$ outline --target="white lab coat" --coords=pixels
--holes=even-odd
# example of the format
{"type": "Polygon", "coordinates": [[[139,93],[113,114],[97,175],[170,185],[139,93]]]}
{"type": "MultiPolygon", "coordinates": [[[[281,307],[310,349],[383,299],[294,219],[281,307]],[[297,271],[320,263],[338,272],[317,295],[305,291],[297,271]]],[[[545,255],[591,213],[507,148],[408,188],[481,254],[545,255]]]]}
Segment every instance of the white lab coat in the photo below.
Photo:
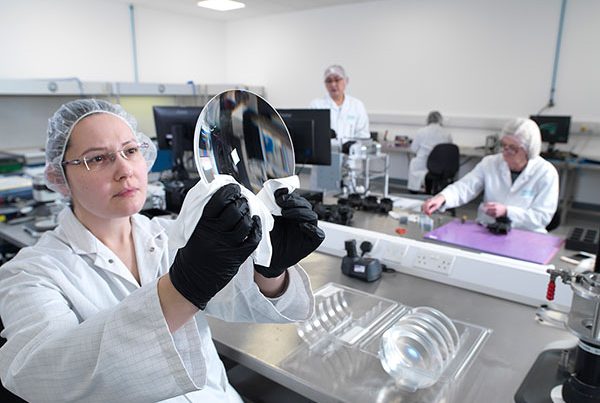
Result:
{"type": "Polygon", "coordinates": [[[332,98],[328,94],[322,98],[315,99],[310,103],[310,107],[316,109],[330,109],[330,123],[331,127],[336,133],[338,141],[340,145],[350,140],[363,139],[370,139],[369,122],[367,113],[363,103],[358,99],[346,94],[343,104],[338,106],[332,98]]]}
{"type": "Polygon", "coordinates": [[[464,204],[470,201],[483,191],[485,196],[479,207],[477,220],[485,224],[495,222],[494,218],[487,215],[483,210],[483,202],[498,202],[507,205],[507,216],[512,220],[512,227],[541,232],[546,232],[545,228],[551,220],[557,208],[559,192],[559,179],[557,170],[553,165],[539,156],[529,160],[525,168],[512,184],[510,170],[501,153],[483,158],[472,171],[456,182],[445,188],[441,193],[445,197],[446,201],[444,208],[453,208],[464,204]]]}
{"type": "Polygon", "coordinates": [[[436,145],[444,143],[452,143],[452,137],[439,123],[432,123],[418,130],[411,144],[411,151],[416,154],[411,160],[409,165],[408,190],[419,191],[424,190],[424,183],[427,172],[427,160],[431,151],[436,145]]]}
{"type": "Polygon", "coordinates": [[[0,313],[6,329],[1,333],[8,340],[0,351],[0,376],[6,388],[32,402],[65,402],[74,401],[97,402],[241,402],[239,395],[229,384],[222,364],[217,354],[205,316],[209,314],[230,321],[263,322],[287,322],[306,319],[312,314],[314,302],[307,276],[298,265],[289,269],[289,284],[286,292],[280,298],[268,299],[262,295],[253,280],[253,263],[247,260],[229,284],[208,303],[205,312],[200,312],[174,334],[170,334],[161,309],[157,291],[157,278],[168,271],[176,253],[167,249],[166,227],[171,223],[163,219],[149,220],[140,214],[131,217],[141,288],[120,259],[86,229],[68,208],[60,214],[60,225],[54,230],[43,235],[35,246],[22,249],[14,259],[0,268],[0,313]]]}

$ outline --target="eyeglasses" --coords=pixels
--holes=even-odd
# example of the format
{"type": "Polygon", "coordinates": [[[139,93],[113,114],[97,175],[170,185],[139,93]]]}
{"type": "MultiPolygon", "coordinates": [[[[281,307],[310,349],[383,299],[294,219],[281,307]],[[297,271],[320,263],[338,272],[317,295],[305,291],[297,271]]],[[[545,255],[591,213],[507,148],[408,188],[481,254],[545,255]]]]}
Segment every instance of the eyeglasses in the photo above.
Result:
{"type": "Polygon", "coordinates": [[[513,144],[509,144],[501,143],[502,150],[509,155],[516,155],[522,147],[513,144]]]}
{"type": "Polygon", "coordinates": [[[144,158],[141,150],[149,147],[148,143],[142,142],[144,143],[137,143],[129,144],[122,149],[113,152],[96,154],[92,153],[80,157],[80,158],[62,162],[63,166],[72,165],[84,165],[88,171],[97,171],[113,164],[117,158],[117,154],[119,154],[125,159],[131,161],[138,161],[144,158]]]}
{"type": "Polygon", "coordinates": [[[325,81],[326,84],[338,83],[339,82],[343,80],[345,80],[344,79],[340,77],[335,77],[337,78],[327,78],[325,81]]]}

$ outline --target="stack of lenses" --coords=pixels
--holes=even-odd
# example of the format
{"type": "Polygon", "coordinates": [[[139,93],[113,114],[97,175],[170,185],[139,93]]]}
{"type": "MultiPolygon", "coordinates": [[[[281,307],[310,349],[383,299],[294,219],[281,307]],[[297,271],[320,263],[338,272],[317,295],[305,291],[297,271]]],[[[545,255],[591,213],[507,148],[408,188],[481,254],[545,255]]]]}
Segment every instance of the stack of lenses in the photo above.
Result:
{"type": "Polygon", "coordinates": [[[386,372],[393,377],[398,385],[412,391],[430,386],[436,383],[440,376],[456,354],[459,346],[459,334],[454,324],[448,317],[438,310],[428,307],[419,307],[413,309],[383,334],[379,354],[382,365],[386,372]]]}
{"type": "Polygon", "coordinates": [[[310,346],[314,346],[328,341],[333,332],[352,320],[352,314],[348,307],[348,303],[344,296],[344,291],[336,292],[324,298],[319,298],[315,305],[315,311],[312,317],[308,320],[299,324],[297,331],[300,337],[310,346]]]}

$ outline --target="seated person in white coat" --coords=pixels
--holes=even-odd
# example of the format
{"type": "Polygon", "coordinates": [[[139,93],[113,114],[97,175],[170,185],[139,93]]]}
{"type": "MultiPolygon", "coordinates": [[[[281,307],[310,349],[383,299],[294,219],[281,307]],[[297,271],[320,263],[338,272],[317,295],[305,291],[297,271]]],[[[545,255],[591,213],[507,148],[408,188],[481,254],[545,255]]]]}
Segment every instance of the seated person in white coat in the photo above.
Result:
{"type": "Polygon", "coordinates": [[[138,214],[146,199],[147,173],[156,155],[155,148],[146,136],[137,132],[135,119],[118,106],[105,101],[88,99],[69,102],[61,107],[49,121],[46,154],[46,177],[48,186],[71,198],[71,206],[60,213],[58,228],[44,234],[34,246],[22,249],[15,258],[0,268],[0,314],[5,326],[2,336],[8,340],[0,350],[0,376],[5,387],[20,397],[33,402],[117,402],[242,402],[227,380],[226,373],[215,348],[205,315],[212,315],[228,321],[265,322],[288,322],[307,319],[312,313],[313,299],[307,276],[297,261],[319,245],[322,233],[302,200],[287,193],[280,198],[283,214],[272,230],[285,241],[274,245],[270,267],[255,266],[250,256],[263,235],[258,215],[250,216],[247,199],[241,196],[239,185],[232,183],[219,188],[208,200],[187,244],[178,250],[169,250],[167,230],[172,220],[150,219],[138,214]],[[286,249],[295,252],[284,256],[279,252],[286,249]]]}
{"type": "Polygon", "coordinates": [[[330,109],[331,113],[330,117],[331,123],[331,127],[335,132],[340,146],[349,141],[358,140],[362,139],[366,140],[370,139],[369,124],[368,116],[365,107],[361,101],[345,93],[345,90],[349,80],[342,66],[338,65],[332,65],[325,70],[324,77],[325,86],[327,90],[328,94],[321,98],[315,99],[310,103],[310,107],[316,109],[330,109]]]}
{"type": "Polygon", "coordinates": [[[448,143],[452,143],[452,137],[442,126],[443,118],[440,112],[436,111],[431,111],[427,118],[427,126],[418,130],[411,144],[411,151],[416,154],[411,160],[409,166],[408,189],[416,192],[423,191],[425,186],[425,177],[427,173],[427,162],[429,155],[434,147],[439,144],[448,143]]]}
{"type": "Polygon", "coordinates": [[[497,217],[507,216],[512,222],[512,227],[541,232],[546,232],[545,228],[550,222],[557,208],[559,189],[559,180],[557,171],[552,164],[540,157],[541,141],[540,130],[536,123],[528,119],[518,118],[508,122],[503,128],[501,137],[502,153],[484,157],[471,172],[456,182],[450,185],[437,195],[427,200],[422,207],[423,213],[430,214],[442,207],[451,208],[466,204],[484,191],[483,201],[479,207],[477,220],[485,225],[494,222],[497,217]]]}

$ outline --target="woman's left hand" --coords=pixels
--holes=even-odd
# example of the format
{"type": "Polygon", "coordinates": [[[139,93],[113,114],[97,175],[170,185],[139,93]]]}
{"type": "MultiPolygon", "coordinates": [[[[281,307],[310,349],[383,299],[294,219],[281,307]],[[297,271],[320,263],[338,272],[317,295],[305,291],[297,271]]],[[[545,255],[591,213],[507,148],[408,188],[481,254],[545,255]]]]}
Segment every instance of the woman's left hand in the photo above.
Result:
{"type": "Polygon", "coordinates": [[[507,208],[505,204],[494,202],[486,202],[483,207],[486,214],[494,218],[506,216],[507,214],[507,208]]]}
{"type": "Polygon", "coordinates": [[[277,189],[275,193],[275,200],[282,210],[282,216],[274,216],[274,228],[269,232],[273,251],[269,267],[254,264],[256,271],[266,277],[271,278],[279,276],[289,267],[293,266],[316,249],[321,244],[325,237],[324,232],[317,226],[318,218],[311,205],[306,199],[294,193],[289,194],[287,189],[277,189]]]}

